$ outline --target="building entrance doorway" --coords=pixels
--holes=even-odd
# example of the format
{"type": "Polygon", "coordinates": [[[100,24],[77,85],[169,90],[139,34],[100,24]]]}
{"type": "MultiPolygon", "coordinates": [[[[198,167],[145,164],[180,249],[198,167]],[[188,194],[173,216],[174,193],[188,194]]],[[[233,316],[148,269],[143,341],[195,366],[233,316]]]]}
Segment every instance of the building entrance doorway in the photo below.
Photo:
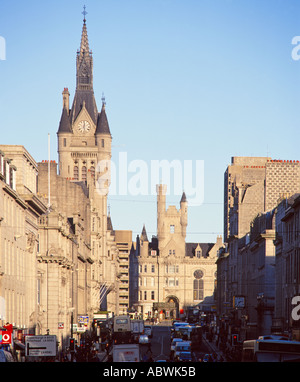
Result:
{"type": "Polygon", "coordinates": [[[172,295],[167,297],[165,302],[155,303],[153,305],[154,316],[158,314],[160,319],[170,319],[174,320],[178,318],[179,318],[179,301],[177,297],[172,295]]]}

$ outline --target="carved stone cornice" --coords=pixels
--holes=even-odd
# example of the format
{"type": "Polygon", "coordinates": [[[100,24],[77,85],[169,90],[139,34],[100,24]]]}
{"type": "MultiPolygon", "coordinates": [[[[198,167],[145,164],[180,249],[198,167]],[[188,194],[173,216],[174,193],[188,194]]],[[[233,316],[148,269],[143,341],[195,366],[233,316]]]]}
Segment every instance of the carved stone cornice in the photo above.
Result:
{"type": "Polygon", "coordinates": [[[74,264],[73,263],[72,261],[63,256],[55,255],[49,255],[51,256],[43,255],[38,255],[37,257],[37,261],[40,263],[55,263],[64,267],[68,269],[72,268],[74,264]]]}

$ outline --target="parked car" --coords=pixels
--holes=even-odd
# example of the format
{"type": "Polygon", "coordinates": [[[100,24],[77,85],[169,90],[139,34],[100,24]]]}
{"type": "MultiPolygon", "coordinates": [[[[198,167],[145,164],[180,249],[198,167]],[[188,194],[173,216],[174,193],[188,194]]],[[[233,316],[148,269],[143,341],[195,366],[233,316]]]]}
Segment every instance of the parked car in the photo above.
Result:
{"type": "Polygon", "coordinates": [[[178,361],[183,362],[192,362],[192,356],[191,352],[187,351],[182,351],[184,352],[180,352],[178,356],[178,361]]]}

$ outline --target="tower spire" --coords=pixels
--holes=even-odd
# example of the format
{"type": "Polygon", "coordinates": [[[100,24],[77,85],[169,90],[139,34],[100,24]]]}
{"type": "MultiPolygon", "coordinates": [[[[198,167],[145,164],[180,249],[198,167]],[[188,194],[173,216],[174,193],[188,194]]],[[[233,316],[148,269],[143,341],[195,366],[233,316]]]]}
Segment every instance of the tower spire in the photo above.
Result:
{"type": "Polygon", "coordinates": [[[74,123],[77,117],[83,106],[83,101],[85,101],[85,106],[88,112],[95,124],[97,124],[98,112],[96,104],[94,97],[93,84],[93,61],[92,52],[90,51],[87,31],[86,20],[86,15],[87,13],[84,5],[84,11],[81,13],[84,15],[80,47],[77,51],[76,64],[76,90],[70,115],[70,120],[72,125],[74,123]]]}
{"type": "Polygon", "coordinates": [[[83,9],[84,9],[82,13],[84,16],[84,20],[83,18],[84,25],[86,22],[86,18],[85,17],[87,13],[86,11],[86,7],[84,4],[83,9]]]}
{"type": "MultiPolygon", "coordinates": [[[[91,53],[89,49],[89,45],[87,31],[85,15],[88,13],[84,10],[84,12],[82,12],[84,15],[82,32],[80,49],[79,52],[78,52],[81,57],[85,55],[91,55],[91,53]]],[[[85,9],[85,6],[84,7],[85,9]]]]}

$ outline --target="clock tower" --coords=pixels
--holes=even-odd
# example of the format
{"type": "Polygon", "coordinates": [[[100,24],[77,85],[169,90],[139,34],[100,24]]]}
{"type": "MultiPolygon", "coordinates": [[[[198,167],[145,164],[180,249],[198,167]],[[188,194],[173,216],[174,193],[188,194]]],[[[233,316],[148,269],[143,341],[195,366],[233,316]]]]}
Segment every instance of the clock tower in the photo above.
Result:
{"type": "MultiPolygon", "coordinates": [[[[75,182],[82,181],[87,181],[89,173],[94,181],[101,175],[100,171],[102,166],[97,165],[111,159],[111,141],[112,139],[106,114],[104,97],[102,97],[102,107],[99,113],[97,107],[94,95],[93,84],[93,59],[89,44],[85,17],[84,16],[80,48],[77,52],[76,63],[76,89],[71,109],[69,105],[69,92],[67,87],[62,91],[63,99],[63,105],[61,118],[57,134],[58,138],[59,175],[75,182]]],[[[108,193],[109,180],[106,184],[107,189],[105,193],[108,193]]]]}
{"type": "MultiPolygon", "coordinates": [[[[110,167],[111,151],[111,143],[112,139],[106,113],[105,100],[102,96],[102,106],[99,113],[94,95],[93,82],[93,57],[89,45],[86,22],[84,17],[82,30],[80,47],[77,52],[76,61],[76,87],[73,102],[70,102],[70,94],[68,88],[64,88],[62,95],[62,113],[57,133],[58,143],[59,176],[82,187],[89,199],[89,219],[86,223],[85,230],[87,235],[86,239],[91,249],[91,257],[87,260],[91,265],[90,275],[93,275],[91,283],[91,296],[92,302],[91,309],[99,311],[100,290],[102,294],[101,300],[105,309],[115,311],[117,295],[115,284],[117,279],[115,260],[117,256],[112,227],[108,226],[107,199],[110,182],[110,175],[106,173],[110,167]]],[[[74,211],[77,205],[73,205],[74,211]]],[[[86,12],[84,7],[84,16],[86,12]]]]}

